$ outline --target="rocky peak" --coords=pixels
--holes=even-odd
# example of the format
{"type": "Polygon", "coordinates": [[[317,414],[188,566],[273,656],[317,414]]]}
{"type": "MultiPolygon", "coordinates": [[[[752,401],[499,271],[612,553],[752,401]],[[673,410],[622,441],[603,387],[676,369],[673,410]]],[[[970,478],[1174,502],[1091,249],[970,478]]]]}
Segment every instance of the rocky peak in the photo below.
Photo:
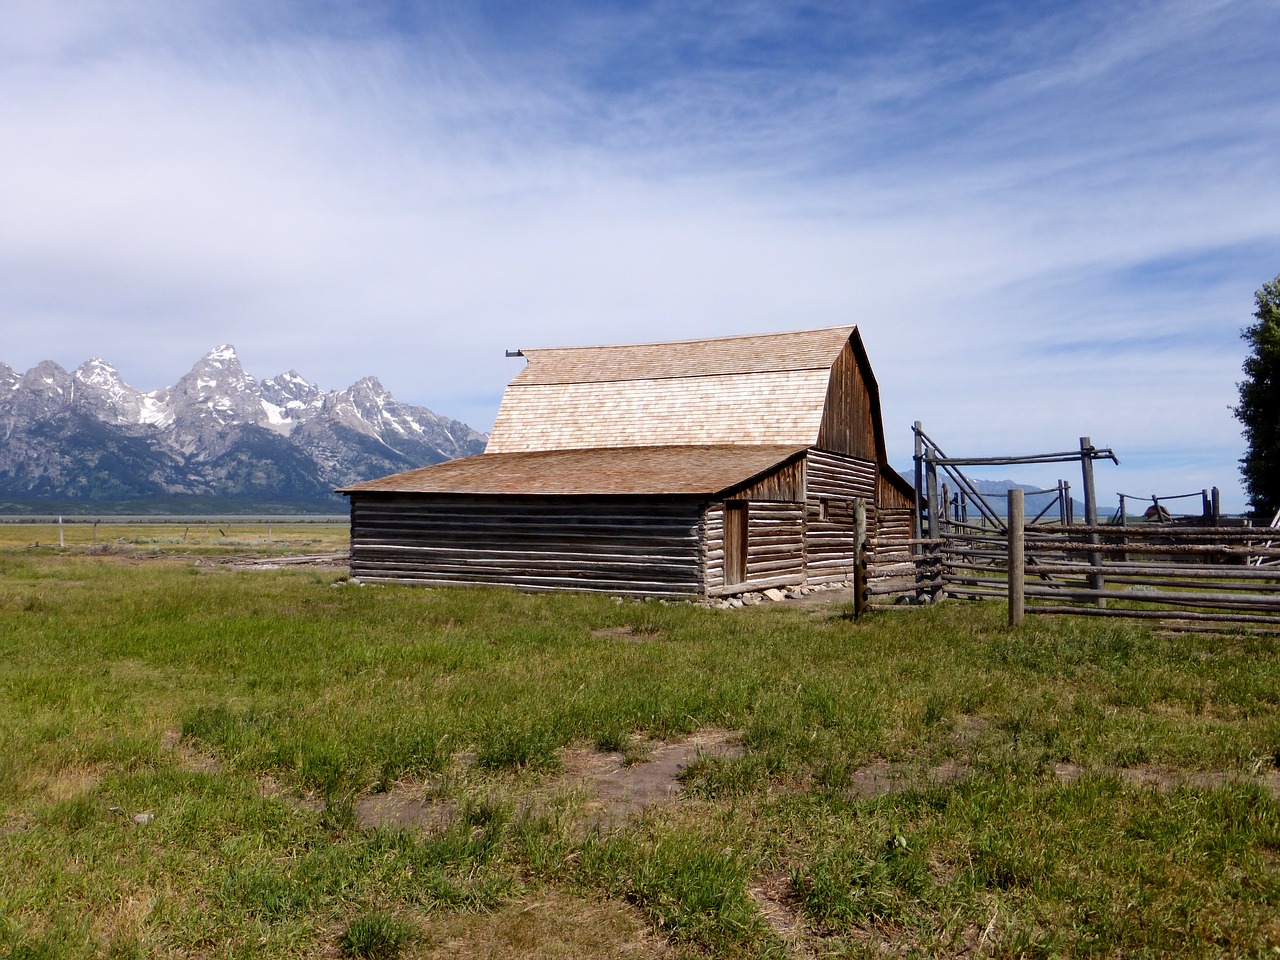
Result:
{"type": "Polygon", "coordinates": [[[263,399],[286,410],[296,403],[306,407],[321,398],[323,394],[319,387],[309,382],[294,370],[261,381],[260,387],[263,399]]]}
{"type": "Polygon", "coordinates": [[[140,423],[143,419],[142,412],[145,405],[144,395],[124,381],[120,374],[111,364],[100,358],[93,358],[80,365],[72,375],[77,387],[76,403],[100,419],[113,420],[117,423],[140,423]]]}
{"type": "Polygon", "coordinates": [[[260,424],[267,420],[256,380],[245,372],[232,344],[223,344],[208,352],[172,387],[159,398],[172,409],[175,422],[211,421],[218,425],[226,425],[234,422],[260,424]]]}
{"type": "Polygon", "coordinates": [[[206,399],[215,394],[235,394],[247,392],[256,392],[256,381],[244,371],[234,347],[229,344],[223,344],[206,353],[175,386],[174,390],[192,398],[206,399]]]}
{"type": "Polygon", "coordinates": [[[53,361],[43,361],[20,376],[16,389],[11,393],[12,412],[23,418],[34,420],[50,417],[68,408],[74,399],[75,383],[70,373],[53,361]]]}
{"type": "Polygon", "coordinates": [[[22,387],[29,391],[53,395],[69,395],[73,387],[71,374],[55,362],[46,360],[27,371],[22,377],[22,387]]]}
{"type": "Polygon", "coordinates": [[[390,393],[385,388],[376,377],[365,377],[351,386],[346,392],[362,413],[379,413],[390,403],[396,402],[390,393]]]}
{"type": "Polygon", "coordinates": [[[5,363],[0,362],[0,394],[17,389],[21,381],[20,375],[5,363]]]}
{"type": "Polygon", "coordinates": [[[74,371],[73,376],[78,382],[84,385],[95,386],[108,390],[112,390],[123,384],[123,380],[117,370],[108,362],[100,358],[95,357],[84,362],[74,371]]]}
{"type": "Polygon", "coordinates": [[[337,420],[363,432],[385,439],[382,435],[388,428],[399,434],[406,432],[396,413],[401,406],[376,377],[364,377],[346,390],[332,395],[326,402],[326,411],[337,420]]]}
{"type": "Polygon", "coordinates": [[[319,387],[309,382],[293,369],[274,378],[263,379],[260,385],[260,403],[266,415],[266,427],[288,436],[301,423],[309,419],[323,407],[324,396],[319,387]]]}

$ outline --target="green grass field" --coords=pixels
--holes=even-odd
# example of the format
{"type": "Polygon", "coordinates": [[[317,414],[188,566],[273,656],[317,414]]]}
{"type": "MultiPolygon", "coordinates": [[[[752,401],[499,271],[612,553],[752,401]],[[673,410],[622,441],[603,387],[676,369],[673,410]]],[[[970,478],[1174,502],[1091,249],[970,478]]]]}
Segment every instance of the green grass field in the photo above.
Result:
{"type": "Polygon", "coordinates": [[[27,529],[0,547],[0,956],[25,957],[956,956],[1273,956],[1280,954],[1279,653],[1275,637],[1157,636],[1136,624],[1056,619],[1007,630],[1002,606],[954,603],[851,620],[844,609],[766,606],[730,611],[589,597],[348,585],[338,569],[246,570],[215,562],[218,553],[340,550],[344,534],[226,531],[226,544],[174,542],[175,531],[113,533],[111,552],[78,542],[61,551],[27,529]],[[712,728],[740,735],[742,756],[704,757],[685,769],[680,796],[604,825],[590,817],[590,789],[569,776],[578,756],[621,750],[636,770],[657,747],[712,728]],[[412,793],[433,815],[414,826],[368,825],[361,804],[385,790],[412,793]]]}

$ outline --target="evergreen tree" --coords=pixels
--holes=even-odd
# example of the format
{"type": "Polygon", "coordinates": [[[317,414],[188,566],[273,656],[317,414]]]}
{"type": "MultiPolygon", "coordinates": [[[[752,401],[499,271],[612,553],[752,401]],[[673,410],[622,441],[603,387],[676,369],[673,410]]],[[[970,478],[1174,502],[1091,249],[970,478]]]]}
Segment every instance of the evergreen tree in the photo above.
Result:
{"type": "Polygon", "coordinates": [[[1242,365],[1246,379],[1238,384],[1240,401],[1233,412],[1243,425],[1248,449],[1245,457],[1241,459],[1241,471],[1248,498],[1256,513],[1268,519],[1280,508],[1280,275],[1255,293],[1257,309],[1254,314],[1257,322],[1243,330],[1241,336],[1250,346],[1251,352],[1242,365]]]}

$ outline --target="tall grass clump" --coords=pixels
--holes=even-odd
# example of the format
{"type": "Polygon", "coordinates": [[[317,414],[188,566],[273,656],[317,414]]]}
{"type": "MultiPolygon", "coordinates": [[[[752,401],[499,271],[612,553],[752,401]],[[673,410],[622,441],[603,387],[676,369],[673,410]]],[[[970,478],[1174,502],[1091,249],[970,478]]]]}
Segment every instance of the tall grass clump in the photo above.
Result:
{"type": "Polygon", "coordinates": [[[416,930],[412,925],[384,911],[376,910],[357,917],[351,921],[338,939],[338,946],[343,956],[371,960],[395,960],[415,938],[416,930]]]}

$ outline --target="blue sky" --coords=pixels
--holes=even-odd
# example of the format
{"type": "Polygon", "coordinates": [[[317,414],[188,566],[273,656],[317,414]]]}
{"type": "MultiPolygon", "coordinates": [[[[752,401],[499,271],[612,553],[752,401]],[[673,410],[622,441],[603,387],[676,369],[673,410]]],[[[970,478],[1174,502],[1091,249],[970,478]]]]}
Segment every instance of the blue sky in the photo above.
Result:
{"type": "MultiPolygon", "coordinates": [[[[1071,449],[1082,434],[1118,452],[1122,466],[1098,465],[1100,493],[1180,493],[1220,485],[1228,509],[1241,509],[1239,427],[1230,415],[1254,290],[1280,273],[1280,62],[1269,39],[1280,34],[1280,5],[1273,0],[1086,2],[409,3],[0,0],[0,359],[20,370],[50,358],[68,367],[101,355],[143,390],[170,384],[216,343],[234,342],[248,371],[263,378],[291,368],[330,389],[374,373],[399,397],[488,429],[505,383],[519,368],[504,349],[739,334],[858,322],[877,372],[893,460],[909,461],[913,419],[956,456],[1071,449]]],[[[1017,479],[1050,484],[1058,473],[1023,470],[1017,479]]]]}

